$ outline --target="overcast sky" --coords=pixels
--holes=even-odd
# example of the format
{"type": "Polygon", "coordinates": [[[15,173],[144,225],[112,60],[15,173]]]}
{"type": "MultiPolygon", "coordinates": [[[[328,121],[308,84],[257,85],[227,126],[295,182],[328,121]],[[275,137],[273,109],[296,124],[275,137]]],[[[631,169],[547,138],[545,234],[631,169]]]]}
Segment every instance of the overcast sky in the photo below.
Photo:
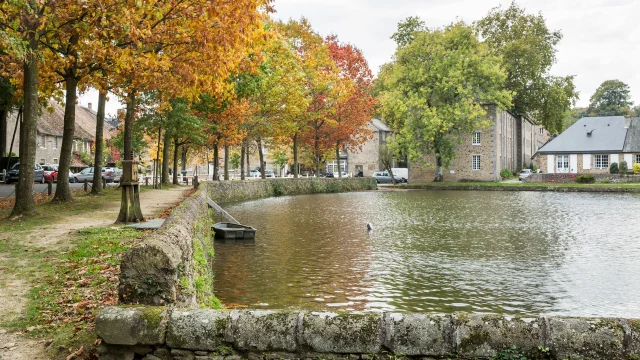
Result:
{"type": "MultiPolygon", "coordinates": [[[[640,12],[640,0],[521,0],[517,3],[529,13],[542,12],[550,29],[562,31],[563,38],[557,47],[557,62],[551,71],[555,75],[576,75],[575,83],[580,96],[577,106],[587,106],[591,95],[604,80],[618,79],[630,85],[633,103],[640,104],[640,27],[635,23],[640,12]]],[[[419,16],[430,27],[441,27],[459,19],[469,23],[481,18],[492,8],[499,5],[507,8],[511,1],[489,0],[406,0],[400,1],[378,0],[275,0],[276,18],[283,19],[306,17],[321,35],[337,34],[341,41],[351,43],[363,50],[373,72],[377,74],[379,66],[389,61],[395,49],[395,43],[389,38],[395,31],[398,22],[409,16],[419,16]]],[[[81,106],[91,102],[97,106],[97,92],[91,92],[81,97],[81,106]]],[[[112,95],[106,112],[114,114],[119,105],[112,95]]]]}

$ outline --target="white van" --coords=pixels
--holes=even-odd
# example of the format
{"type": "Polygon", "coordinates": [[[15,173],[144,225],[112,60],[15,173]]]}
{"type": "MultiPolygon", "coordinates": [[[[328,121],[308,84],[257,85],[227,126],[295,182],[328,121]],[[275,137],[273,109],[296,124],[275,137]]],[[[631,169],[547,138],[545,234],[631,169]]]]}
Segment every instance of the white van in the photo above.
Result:
{"type": "Polygon", "coordinates": [[[408,174],[408,168],[392,168],[392,171],[394,175],[394,177],[399,177],[404,180],[402,181],[404,182],[408,182],[409,177],[408,174]]]}

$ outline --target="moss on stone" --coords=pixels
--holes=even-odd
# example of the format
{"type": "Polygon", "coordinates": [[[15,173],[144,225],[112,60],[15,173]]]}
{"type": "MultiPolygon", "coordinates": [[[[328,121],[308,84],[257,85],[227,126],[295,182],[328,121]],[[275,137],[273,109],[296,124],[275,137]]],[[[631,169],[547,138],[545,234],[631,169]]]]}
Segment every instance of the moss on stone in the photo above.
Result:
{"type": "Polygon", "coordinates": [[[145,321],[146,324],[150,327],[156,328],[160,326],[164,318],[163,313],[168,309],[165,307],[140,307],[141,313],[141,319],[145,321]]]}
{"type": "Polygon", "coordinates": [[[467,337],[461,341],[460,346],[461,350],[465,351],[465,352],[471,349],[474,349],[486,343],[491,339],[490,335],[487,331],[479,329],[472,329],[468,337],[467,337]]]}

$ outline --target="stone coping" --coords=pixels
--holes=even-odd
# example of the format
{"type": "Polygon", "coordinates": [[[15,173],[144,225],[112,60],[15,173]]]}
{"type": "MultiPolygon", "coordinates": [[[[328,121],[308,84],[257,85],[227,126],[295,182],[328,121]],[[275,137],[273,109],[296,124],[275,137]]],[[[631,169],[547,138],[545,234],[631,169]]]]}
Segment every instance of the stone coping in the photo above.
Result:
{"type": "Polygon", "coordinates": [[[416,184],[400,185],[393,187],[399,189],[422,190],[463,190],[486,191],[526,191],[549,192],[596,192],[619,193],[640,193],[640,187],[625,187],[603,186],[591,186],[587,185],[565,186],[541,185],[520,185],[516,186],[512,185],[467,185],[463,183],[446,185],[433,183],[427,184],[416,184]]]}
{"type": "MultiPolygon", "coordinates": [[[[413,313],[341,313],[305,311],[174,309],[162,307],[109,307],[102,310],[96,320],[96,332],[103,340],[103,358],[108,359],[110,353],[118,353],[121,358],[142,358],[142,355],[156,353],[185,356],[191,359],[206,359],[227,357],[256,359],[261,358],[330,358],[353,359],[395,356],[429,358],[488,359],[513,346],[530,359],[637,359],[640,352],[640,320],[611,318],[586,318],[552,317],[524,318],[495,315],[461,314],[442,315],[413,313]],[[136,355],[140,348],[145,353],[136,355]]],[[[154,354],[146,359],[161,358],[154,354]]]]}

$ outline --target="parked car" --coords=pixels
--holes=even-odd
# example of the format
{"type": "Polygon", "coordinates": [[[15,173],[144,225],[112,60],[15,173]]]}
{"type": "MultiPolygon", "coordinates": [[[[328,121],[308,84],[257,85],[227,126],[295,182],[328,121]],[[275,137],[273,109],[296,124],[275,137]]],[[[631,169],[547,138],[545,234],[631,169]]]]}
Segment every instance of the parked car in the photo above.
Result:
{"type": "Polygon", "coordinates": [[[261,177],[261,172],[258,170],[251,170],[250,173],[250,177],[257,178],[261,177]]]}
{"type": "MultiPolygon", "coordinates": [[[[95,168],[92,167],[84,169],[80,172],[73,175],[75,182],[83,182],[86,180],[89,182],[93,182],[94,170],[95,168]]],[[[108,183],[113,182],[116,178],[116,173],[114,168],[102,168],[102,179],[108,183]]]]}
{"type": "Polygon", "coordinates": [[[265,170],[265,177],[268,178],[274,178],[276,177],[274,171],[270,170],[265,170]]]}
{"type": "Polygon", "coordinates": [[[533,173],[534,172],[530,169],[522,169],[519,174],[519,180],[522,181],[526,178],[532,175],[533,173]]]}
{"type": "Polygon", "coordinates": [[[113,181],[114,182],[118,183],[121,182],[122,174],[123,174],[123,170],[118,168],[114,168],[115,175],[113,181]]]}
{"type": "MultiPolygon", "coordinates": [[[[391,177],[387,171],[383,171],[385,172],[376,172],[372,175],[376,180],[377,183],[391,183],[393,182],[391,178],[391,177]]],[[[397,183],[401,183],[405,181],[399,176],[394,174],[394,178],[396,182],[397,183]]]]}
{"type": "Polygon", "coordinates": [[[319,177],[326,178],[334,178],[334,173],[330,172],[328,172],[324,174],[319,177]]]}
{"type": "MultiPolygon", "coordinates": [[[[20,163],[15,163],[10,169],[4,182],[8,184],[13,182],[17,182],[19,177],[19,171],[20,163]]],[[[44,171],[40,164],[34,164],[34,182],[45,183],[45,176],[44,171]]]]}
{"type": "MultiPolygon", "coordinates": [[[[342,174],[342,178],[350,177],[350,175],[345,171],[343,171],[342,174]]],[[[334,172],[333,175],[334,178],[336,178],[340,177],[338,172],[334,172]]]]}
{"type": "Polygon", "coordinates": [[[58,173],[58,167],[55,165],[48,165],[44,164],[46,165],[42,165],[42,167],[44,171],[45,178],[45,182],[55,182],[57,181],[58,173]]]}

